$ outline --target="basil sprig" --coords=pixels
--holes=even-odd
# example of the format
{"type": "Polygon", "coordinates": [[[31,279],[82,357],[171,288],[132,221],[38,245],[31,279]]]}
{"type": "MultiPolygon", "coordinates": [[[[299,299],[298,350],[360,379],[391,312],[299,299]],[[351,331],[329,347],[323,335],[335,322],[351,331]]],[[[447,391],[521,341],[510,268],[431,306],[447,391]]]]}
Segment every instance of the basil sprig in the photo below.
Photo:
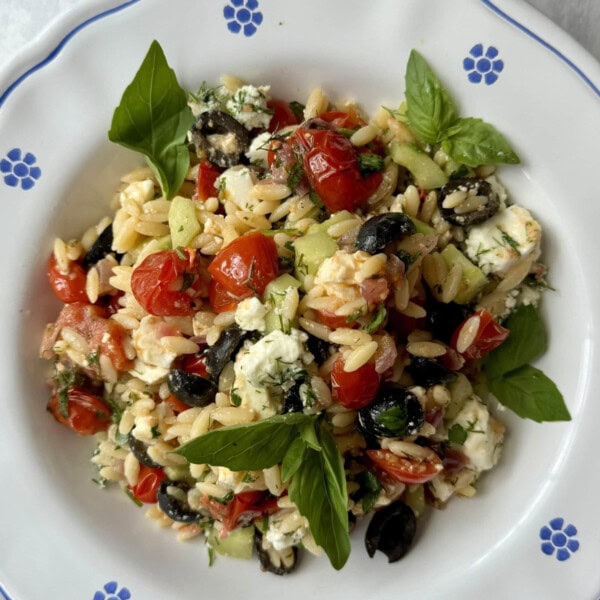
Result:
{"type": "Polygon", "coordinates": [[[478,118],[460,118],[454,101],[425,60],[417,51],[412,50],[408,61],[405,78],[406,113],[410,126],[422,141],[431,144],[440,144],[445,152],[457,162],[473,167],[485,164],[507,163],[512,164],[520,163],[520,159],[503,136],[490,124],[478,118]]]}
{"type": "Polygon", "coordinates": [[[528,363],[541,355],[547,349],[547,334],[543,323],[534,307],[530,305],[519,307],[508,319],[504,325],[510,332],[504,343],[484,357],[483,367],[488,381],[489,389],[500,402],[522,417],[531,419],[537,422],[571,420],[571,416],[566,406],[562,395],[555,384],[540,370],[532,366],[528,363]]]}
{"type": "Polygon", "coordinates": [[[207,433],[192,440],[175,451],[192,463],[224,466],[234,471],[260,470],[282,463],[282,479],[289,482],[288,490],[290,498],[297,506],[301,514],[307,518],[311,532],[317,544],[323,548],[334,568],[341,569],[347,561],[350,551],[350,543],[347,512],[347,492],[343,461],[334,439],[322,420],[300,413],[282,414],[253,423],[226,427],[207,433]]]}
{"type": "Polygon", "coordinates": [[[108,136],[110,140],[132,150],[142,153],[158,179],[164,196],[169,200],[176,194],[182,183],[189,166],[189,154],[186,143],[187,132],[193,124],[194,118],[188,105],[185,91],[179,86],[175,73],[169,66],[162,49],[158,41],[153,41],[138,71],[124,92],[119,105],[114,112],[108,136]]]}

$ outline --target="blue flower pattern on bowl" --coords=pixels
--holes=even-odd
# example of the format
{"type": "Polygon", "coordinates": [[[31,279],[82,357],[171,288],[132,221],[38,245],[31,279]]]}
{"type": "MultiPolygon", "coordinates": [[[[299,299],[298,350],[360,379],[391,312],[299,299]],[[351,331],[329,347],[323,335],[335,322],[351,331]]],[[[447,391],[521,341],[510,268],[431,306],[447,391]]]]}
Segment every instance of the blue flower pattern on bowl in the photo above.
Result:
{"type": "Polygon", "coordinates": [[[36,181],[41,175],[41,169],[35,165],[37,159],[32,153],[27,152],[23,155],[21,148],[12,148],[0,162],[0,171],[3,175],[3,179],[5,184],[11,187],[16,187],[20,186],[23,190],[28,190],[34,187],[36,181]]]}
{"type": "Polygon", "coordinates": [[[565,522],[563,518],[554,518],[549,523],[540,529],[539,536],[542,541],[541,549],[544,554],[552,556],[556,550],[556,559],[560,561],[566,561],[574,553],[578,550],[580,546],[579,541],[574,538],[577,534],[577,530],[575,526],[571,524],[565,526],[565,522]]]}
{"type": "Polygon", "coordinates": [[[463,61],[463,68],[468,74],[469,81],[475,84],[479,84],[483,81],[487,85],[491,85],[496,82],[498,78],[498,74],[502,72],[504,68],[504,62],[497,58],[499,53],[493,45],[484,50],[484,45],[480,43],[473,46],[469,52],[469,56],[465,57],[463,61]]]}
{"type": "Polygon", "coordinates": [[[236,34],[242,31],[245,36],[249,37],[255,34],[258,26],[262,23],[263,19],[262,12],[258,11],[258,0],[230,0],[229,4],[224,7],[223,14],[226,20],[229,31],[236,34]]]}
{"type": "Polygon", "coordinates": [[[131,594],[128,589],[124,587],[120,589],[116,581],[110,581],[104,585],[102,590],[96,592],[94,596],[93,595],[93,600],[128,600],[131,598],[131,594]]]}

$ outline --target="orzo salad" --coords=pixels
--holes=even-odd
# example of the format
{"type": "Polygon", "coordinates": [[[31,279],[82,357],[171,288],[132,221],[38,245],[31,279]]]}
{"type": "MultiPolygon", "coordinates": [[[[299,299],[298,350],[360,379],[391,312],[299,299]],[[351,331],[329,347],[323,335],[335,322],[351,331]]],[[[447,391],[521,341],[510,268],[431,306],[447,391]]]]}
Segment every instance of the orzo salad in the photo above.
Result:
{"type": "Polygon", "coordinates": [[[480,119],[460,117],[454,101],[423,58],[413,50],[407,64],[404,102],[366,115],[355,101],[335,99],[316,87],[303,102],[274,97],[268,84],[249,84],[229,76],[190,95],[183,91],[156,41],[114,113],[109,139],[144,154],[149,165],[124,174],[113,198],[112,212],[73,241],[56,240],[47,266],[51,287],[63,304],[57,320],[46,327],[40,355],[53,363],[49,412],[78,434],[95,436],[96,484],[118,484],[159,526],[173,528],[180,540],[203,537],[210,553],[247,558],[256,553],[263,569],[281,575],[295,569],[300,548],[317,555],[326,554],[336,570],[344,565],[350,552],[350,531],[356,520],[369,519],[364,544],[370,557],[379,549],[393,563],[410,549],[419,519],[429,507],[441,508],[454,497],[475,497],[479,479],[499,461],[506,429],[488,405],[493,398],[522,416],[538,421],[570,419],[561,394],[549,378],[529,363],[546,350],[546,333],[536,310],[548,271],[541,258],[542,227],[529,210],[507,192],[496,173],[498,163],[517,163],[519,158],[496,128],[480,119]]]}

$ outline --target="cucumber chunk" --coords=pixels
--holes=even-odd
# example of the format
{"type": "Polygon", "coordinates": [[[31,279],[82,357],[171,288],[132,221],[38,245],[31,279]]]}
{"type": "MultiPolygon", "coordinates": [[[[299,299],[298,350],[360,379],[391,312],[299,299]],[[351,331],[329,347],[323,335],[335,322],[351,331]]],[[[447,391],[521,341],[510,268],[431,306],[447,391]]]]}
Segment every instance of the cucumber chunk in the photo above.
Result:
{"type": "Polygon", "coordinates": [[[215,552],[221,555],[230,557],[248,559],[252,557],[254,537],[254,526],[249,526],[233,530],[227,537],[220,539],[218,533],[213,527],[207,537],[207,542],[213,548],[215,552]]]}
{"type": "Polygon", "coordinates": [[[295,277],[303,284],[306,275],[315,275],[319,267],[323,260],[331,256],[338,250],[338,246],[335,240],[326,233],[322,231],[309,234],[297,239],[294,243],[295,255],[295,277]]]}
{"type": "Polygon", "coordinates": [[[448,177],[438,165],[423,151],[413,144],[400,142],[393,142],[390,147],[390,154],[393,161],[407,169],[413,176],[418,186],[424,189],[432,189],[441,187],[448,182],[448,177]]]}
{"type": "Polygon", "coordinates": [[[169,226],[171,235],[172,244],[174,248],[188,246],[191,242],[201,231],[201,226],[197,219],[195,206],[192,200],[181,196],[175,196],[171,202],[168,217],[169,226]]]}
{"type": "Polygon", "coordinates": [[[263,302],[270,303],[271,308],[265,315],[266,334],[278,329],[287,333],[291,327],[298,327],[297,319],[293,319],[291,322],[281,316],[279,310],[290,288],[298,289],[302,285],[300,281],[289,274],[283,274],[268,284],[265,289],[263,297],[263,302]]]}
{"type": "Polygon", "coordinates": [[[457,295],[454,301],[460,304],[466,304],[472,301],[475,297],[487,284],[488,280],[484,273],[475,265],[459,250],[453,244],[449,244],[442,250],[441,254],[450,269],[455,264],[460,264],[463,270],[462,281],[457,295]]]}

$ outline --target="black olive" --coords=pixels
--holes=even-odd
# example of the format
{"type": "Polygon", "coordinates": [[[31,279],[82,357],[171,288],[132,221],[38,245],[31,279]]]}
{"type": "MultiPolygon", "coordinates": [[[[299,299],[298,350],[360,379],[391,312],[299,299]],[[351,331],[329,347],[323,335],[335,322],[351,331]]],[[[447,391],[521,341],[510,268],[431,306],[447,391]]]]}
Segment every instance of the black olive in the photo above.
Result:
{"type": "MultiPolygon", "coordinates": [[[[112,247],[113,239],[113,231],[112,224],[109,224],[100,234],[87,252],[83,259],[83,266],[88,268],[94,265],[109,254],[113,253],[112,247]]],[[[120,260],[121,254],[114,253],[117,259],[120,260]]]]}
{"type": "Polygon", "coordinates": [[[416,230],[414,223],[405,213],[397,212],[391,212],[389,213],[381,214],[368,219],[361,227],[358,232],[355,244],[356,250],[361,250],[373,254],[383,251],[386,245],[402,236],[415,234],[416,230]]]}
{"type": "Polygon", "coordinates": [[[231,360],[249,334],[249,332],[242,330],[236,323],[223,330],[215,344],[207,349],[204,355],[206,358],[206,367],[209,374],[213,380],[217,380],[226,364],[231,360]]]}
{"type": "Polygon", "coordinates": [[[230,115],[224,112],[216,110],[210,110],[200,114],[192,129],[192,140],[198,152],[204,151],[211,162],[222,168],[228,168],[240,163],[250,145],[250,136],[245,127],[230,115]]]}
{"type": "Polygon", "coordinates": [[[285,566],[282,559],[280,562],[279,566],[275,566],[271,561],[269,554],[262,546],[262,534],[256,530],[254,540],[254,546],[259,558],[261,570],[269,572],[280,576],[291,573],[296,568],[298,561],[298,549],[295,547],[286,548],[279,553],[288,552],[293,552],[293,561],[289,566],[285,566]]]}
{"type": "Polygon", "coordinates": [[[358,411],[358,420],[359,428],[367,434],[386,437],[399,437],[415,434],[425,421],[424,411],[417,397],[403,386],[393,383],[386,383],[380,388],[374,401],[358,411]]]}
{"type": "Polygon", "coordinates": [[[470,309],[462,305],[453,302],[447,303],[441,303],[432,300],[426,306],[426,329],[431,332],[434,338],[449,344],[454,333],[460,324],[472,314],[470,309]]]}
{"type": "Polygon", "coordinates": [[[406,370],[413,378],[416,385],[427,387],[439,384],[444,384],[452,381],[457,378],[457,374],[451,370],[438,363],[436,360],[422,357],[412,357],[410,364],[406,366],[406,370]]]}
{"type": "Polygon", "coordinates": [[[308,333],[308,338],[306,344],[308,350],[314,357],[317,365],[322,365],[330,356],[330,344],[327,342],[308,333]]]}
{"type": "Polygon", "coordinates": [[[167,376],[167,381],[169,390],[177,399],[190,406],[203,407],[211,403],[214,399],[217,391],[217,387],[214,382],[209,379],[196,374],[190,373],[180,369],[172,369],[167,376]]]}
{"type": "Polygon", "coordinates": [[[142,441],[137,439],[130,433],[128,436],[128,444],[131,451],[140,464],[153,468],[160,468],[161,466],[153,461],[148,454],[147,450],[148,446],[142,441]]]}
{"type": "Polygon", "coordinates": [[[377,511],[372,518],[366,531],[365,540],[366,549],[370,557],[374,556],[377,549],[387,556],[390,563],[400,560],[409,550],[416,533],[416,517],[411,508],[401,501],[397,501],[377,511]]]}
{"type": "Polygon", "coordinates": [[[158,505],[167,516],[175,521],[183,523],[196,523],[202,520],[208,520],[208,517],[201,513],[191,509],[187,501],[183,501],[178,497],[169,494],[166,488],[175,487],[187,494],[191,486],[185,482],[175,481],[164,479],[160,485],[157,494],[158,505]]]}
{"type": "Polygon", "coordinates": [[[438,206],[442,217],[447,221],[455,225],[462,226],[469,226],[481,223],[493,216],[499,210],[500,202],[498,196],[492,189],[491,185],[487,181],[473,177],[465,177],[457,179],[451,181],[442,187],[438,199],[438,206]],[[451,194],[460,191],[467,192],[467,197],[464,202],[455,207],[447,208],[443,206],[445,198],[451,194]],[[468,204],[464,204],[476,197],[480,197],[485,200],[482,204],[469,211],[460,212],[468,208],[468,204]]]}
{"type": "Polygon", "coordinates": [[[284,414],[294,412],[302,412],[304,408],[304,405],[300,396],[300,387],[304,382],[301,380],[295,382],[293,386],[285,392],[282,413],[284,414]]]}

